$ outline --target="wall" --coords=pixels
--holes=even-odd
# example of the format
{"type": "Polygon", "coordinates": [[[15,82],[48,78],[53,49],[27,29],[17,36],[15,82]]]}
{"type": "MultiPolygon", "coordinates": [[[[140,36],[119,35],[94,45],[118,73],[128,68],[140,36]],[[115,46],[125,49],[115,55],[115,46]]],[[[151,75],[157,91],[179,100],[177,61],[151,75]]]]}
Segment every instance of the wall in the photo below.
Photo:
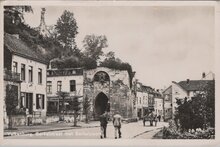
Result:
{"type": "Polygon", "coordinates": [[[185,99],[183,98],[187,97],[187,91],[186,91],[182,88],[175,82],[172,82],[172,118],[174,118],[175,110],[176,106],[177,108],[176,99],[185,99]]]}
{"type": "Polygon", "coordinates": [[[167,120],[172,118],[172,86],[168,87],[163,93],[164,101],[164,119],[167,120]]]}
{"type": "Polygon", "coordinates": [[[15,55],[13,55],[12,58],[12,63],[13,65],[13,61],[17,62],[18,68],[17,66],[18,73],[21,73],[21,64],[25,64],[25,82],[24,80],[21,84],[21,92],[24,92],[33,93],[33,111],[37,111],[43,113],[40,115],[45,116],[46,114],[46,107],[47,109],[46,102],[46,70],[47,66],[44,64],[25,58],[15,55]],[[36,94],[43,94],[45,98],[44,99],[44,105],[45,105],[43,110],[41,109],[36,109],[36,94]],[[31,83],[28,82],[28,67],[31,66],[33,67],[33,82],[31,83]],[[42,84],[38,84],[38,68],[41,68],[42,70],[42,84]]]}
{"type": "Polygon", "coordinates": [[[154,100],[155,101],[154,106],[155,111],[156,115],[161,115],[163,118],[164,113],[163,112],[163,98],[159,98],[155,97],[154,100]]]}
{"type": "Polygon", "coordinates": [[[88,70],[84,71],[84,96],[86,95],[92,100],[92,104],[91,111],[95,112],[94,111],[94,105],[96,96],[101,92],[103,92],[109,99],[110,104],[111,108],[111,114],[113,114],[117,109],[121,113],[123,117],[132,117],[133,115],[133,110],[132,106],[133,100],[133,96],[132,98],[129,82],[129,76],[127,71],[120,70],[116,70],[102,67],[97,67],[96,69],[88,70]],[[106,72],[109,76],[110,78],[110,82],[106,82],[102,84],[93,80],[95,74],[100,71],[106,72]]]}

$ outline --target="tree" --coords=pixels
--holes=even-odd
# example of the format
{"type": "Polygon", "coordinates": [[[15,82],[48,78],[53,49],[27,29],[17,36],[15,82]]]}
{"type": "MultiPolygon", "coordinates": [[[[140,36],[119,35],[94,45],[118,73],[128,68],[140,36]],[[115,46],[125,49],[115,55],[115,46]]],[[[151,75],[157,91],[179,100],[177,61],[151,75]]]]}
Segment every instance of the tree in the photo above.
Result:
{"type": "Polygon", "coordinates": [[[8,129],[12,129],[13,128],[12,119],[12,115],[15,113],[17,105],[18,105],[18,87],[13,85],[8,85],[10,84],[6,85],[6,97],[5,101],[6,105],[6,111],[9,118],[8,129]]]}
{"type": "Polygon", "coordinates": [[[55,24],[55,28],[57,31],[57,39],[64,47],[64,51],[62,52],[66,55],[69,55],[73,53],[71,52],[74,52],[76,48],[75,38],[78,33],[77,29],[78,29],[77,23],[75,17],[74,19],[74,14],[69,11],[65,10],[61,16],[58,20],[56,26],[55,24]]]}
{"type": "Polygon", "coordinates": [[[18,33],[18,27],[20,27],[20,25],[24,23],[24,16],[23,18],[24,13],[28,13],[32,12],[33,13],[32,7],[30,6],[4,6],[4,31],[8,33],[15,34],[13,33],[18,33]]]}
{"type": "Polygon", "coordinates": [[[107,43],[107,39],[106,36],[102,35],[98,36],[96,36],[93,34],[91,35],[86,35],[83,41],[83,46],[85,50],[84,52],[85,56],[89,57],[87,58],[95,59],[96,62],[101,58],[99,57],[103,55],[103,53],[102,49],[108,47],[107,43]]]}
{"type": "MultiPolygon", "coordinates": [[[[58,118],[62,121],[64,121],[64,117],[65,107],[65,97],[66,99],[69,95],[69,93],[67,92],[59,91],[58,93],[57,91],[58,99],[61,98],[62,98],[62,103],[61,110],[59,109],[58,113],[59,111],[59,114],[60,118],[58,118]],[[63,113],[60,113],[61,112],[63,113]]],[[[58,107],[60,108],[60,102],[58,107]]]]}
{"type": "Polygon", "coordinates": [[[70,104],[70,109],[74,111],[74,126],[77,126],[77,118],[79,114],[80,113],[78,113],[81,108],[80,107],[79,97],[72,97],[72,101],[70,101],[69,106],[70,104]]]}
{"type": "Polygon", "coordinates": [[[188,129],[194,129],[198,128],[207,129],[207,127],[215,127],[215,88],[214,81],[208,81],[205,85],[205,83],[201,86],[199,90],[191,100],[187,100],[186,97],[183,103],[181,100],[176,101],[178,105],[177,109],[177,113],[175,117],[175,120],[179,120],[181,131],[188,131],[188,129]]]}
{"type": "Polygon", "coordinates": [[[118,58],[115,57],[115,53],[111,51],[112,52],[108,52],[106,55],[106,57],[103,62],[100,63],[100,66],[105,67],[111,68],[114,69],[123,70],[127,70],[129,75],[130,83],[130,88],[132,85],[132,80],[134,75],[133,74],[132,67],[129,63],[123,62],[118,58]]]}
{"type": "Polygon", "coordinates": [[[83,102],[83,109],[85,116],[85,122],[88,123],[88,116],[90,111],[91,103],[90,105],[91,100],[89,99],[87,95],[86,95],[83,102]]]}

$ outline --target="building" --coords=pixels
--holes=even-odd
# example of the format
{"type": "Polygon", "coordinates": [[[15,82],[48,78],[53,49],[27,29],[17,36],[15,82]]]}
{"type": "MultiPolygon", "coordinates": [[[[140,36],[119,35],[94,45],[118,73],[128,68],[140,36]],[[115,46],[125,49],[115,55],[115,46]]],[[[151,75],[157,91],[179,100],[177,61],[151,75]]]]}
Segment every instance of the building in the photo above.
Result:
{"type": "Polygon", "coordinates": [[[148,110],[148,96],[147,87],[142,84],[143,83],[137,82],[137,88],[136,101],[137,117],[140,118],[141,118],[145,115],[147,110],[148,110]]]}
{"type": "Polygon", "coordinates": [[[136,105],[135,103],[136,107],[137,116],[140,120],[144,116],[148,114],[153,111],[158,114],[162,114],[160,115],[163,116],[163,99],[159,91],[155,91],[152,87],[143,85],[142,83],[138,82],[136,82],[136,105]],[[157,100],[156,104],[155,106],[155,100],[157,100]]]}
{"type": "Polygon", "coordinates": [[[71,113],[72,113],[71,109],[69,107],[69,102],[72,101],[73,98],[77,97],[80,102],[82,102],[83,98],[83,80],[84,82],[83,75],[83,69],[81,68],[67,68],[63,69],[48,69],[47,72],[47,100],[48,110],[48,114],[57,114],[61,111],[62,107],[63,101],[62,97],[59,96],[59,92],[64,92],[68,93],[68,96],[66,96],[64,101],[65,112],[66,114],[71,113]]]}
{"type": "Polygon", "coordinates": [[[169,86],[168,88],[163,91],[164,105],[164,119],[165,121],[171,119],[172,117],[172,86],[169,86]]]}
{"type": "Polygon", "coordinates": [[[47,26],[45,22],[45,15],[46,9],[44,8],[42,8],[41,13],[40,25],[36,28],[34,29],[36,30],[44,37],[50,37],[52,34],[51,28],[53,30],[54,27],[50,26],[47,26]]]}
{"type": "Polygon", "coordinates": [[[128,70],[117,70],[109,68],[103,67],[97,67],[97,68],[89,70],[85,70],[84,73],[84,96],[88,96],[89,99],[91,99],[92,105],[91,109],[93,118],[98,118],[100,114],[104,113],[104,111],[108,111],[109,108],[110,114],[110,115],[114,113],[115,111],[119,111],[121,115],[125,118],[129,118],[133,117],[133,99],[131,87],[131,83],[132,79],[130,79],[129,75],[127,71],[128,70]]]}
{"type": "MultiPolygon", "coordinates": [[[[42,118],[46,116],[46,73],[47,63],[45,59],[41,55],[36,52],[20,39],[18,35],[12,35],[5,33],[4,36],[4,63],[5,73],[4,80],[7,81],[7,78],[11,77],[17,82],[16,86],[17,86],[16,91],[18,94],[18,104],[17,109],[25,109],[27,114],[28,114],[33,118],[42,118]]],[[[9,84],[8,82],[5,84],[9,84]]],[[[14,83],[13,85],[15,85],[15,81],[14,83]]]]}
{"type": "Polygon", "coordinates": [[[160,94],[159,90],[158,90],[154,92],[154,111],[157,116],[159,116],[160,114],[161,118],[163,118],[164,114],[164,97],[163,99],[161,92],[160,94]]]}
{"type": "Polygon", "coordinates": [[[173,81],[172,82],[171,86],[169,87],[163,92],[165,100],[165,106],[164,104],[165,110],[165,117],[166,117],[170,116],[170,112],[166,112],[166,110],[170,109],[170,108],[169,104],[171,103],[172,110],[171,115],[173,119],[176,111],[175,108],[177,107],[177,103],[176,103],[178,99],[184,100],[184,98],[190,99],[196,95],[197,93],[202,92],[203,92],[205,87],[211,82],[213,82],[214,78],[214,74],[212,73],[210,73],[209,79],[213,79],[211,80],[206,80],[206,77],[204,73],[203,72],[201,80],[192,80],[188,79],[184,81],[177,82],[173,81]]]}

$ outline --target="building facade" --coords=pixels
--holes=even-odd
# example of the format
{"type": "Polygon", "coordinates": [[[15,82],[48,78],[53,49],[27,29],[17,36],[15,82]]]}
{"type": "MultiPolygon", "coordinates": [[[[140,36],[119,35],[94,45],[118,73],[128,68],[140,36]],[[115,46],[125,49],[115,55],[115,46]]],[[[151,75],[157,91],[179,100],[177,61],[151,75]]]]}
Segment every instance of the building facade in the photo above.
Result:
{"type": "Polygon", "coordinates": [[[171,119],[172,117],[172,86],[169,86],[168,88],[163,91],[164,105],[164,119],[165,121],[171,119]]]}
{"type": "Polygon", "coordinates": [[[173,119],[176,112],[177,104],[177,100],[181,100],[183,101],[186,97],[188,100],[193,98],[198,93],[199,93],[203,92],[205,87],[211,82],[214,82],[214,75],[211,71],[206,78],[205,72],[204,74],[203,72],[202,76],[201,80],[192,80],[188,79],[184,81],[183,81],[178,82],[172,81],[171,87],[170,85],[163,93],[164,98],[165,100],[164,104],[165,112],[165,119],[169,119],[171,116],[173,119]],[[170,113],[170,105],[172,110],[170,113]]]}
{"type": "Polygon", "coordinates": [[[92,105],[91,109],[93,118],[98,118],[100,114],[104,113],[104,112],[109,110],[110,115],[117,111],[125,118],[129,118],[133,117],[133,100],[131,88],[130,81],[131,80],[127,71],[125,70],[117,70],[104,67],[97,67],[97,68],[89,70],[85,70],[84,73],[84,97],[87,96],[91,101],[91,105],[92,105]]]}
{"type": "MultiPolygon", "coordinates": [[[[25,109],[27,115],[29,115],[32,117],[38,117],[42,118],[46,116],[46,76],[47,62],[39,55],[31,49],[20,39],[18,35],[14,35],[6,34],[4,36],[4,66],[5,70],[10,71],[14,78],[17,77],[17,81],[19,79],[20,82],[18,88],[18,105],[17,107],[21,109],[25,109]]],[[[6,78],[5,81],[7,81],[6,78]]]]}
{"type": "Polygon", "coordinates": [[[65,69],[48,69],[47,72],[47,95],[48,113],[51,114],[58,114],[61,110],[63,106],[63,100],[61,96],[60,97],[59,92],[62,92],[67,93],[67,97],[66,95],[64,102],[65,112],[67,114],[72,112],[70,108],[69,107],[69,102],[71,102],[73,98],[77,97],[80,103],[83,99],[83,69],[79,68],[67,68],[65,69]]]}

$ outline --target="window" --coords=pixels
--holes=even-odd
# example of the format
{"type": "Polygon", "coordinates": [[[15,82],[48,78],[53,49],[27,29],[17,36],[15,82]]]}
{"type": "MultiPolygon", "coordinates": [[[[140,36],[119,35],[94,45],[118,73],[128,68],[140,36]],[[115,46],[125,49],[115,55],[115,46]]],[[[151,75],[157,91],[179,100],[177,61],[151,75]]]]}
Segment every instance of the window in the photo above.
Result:
{"type": "Polygon", "coordinates": [[[20,106],[20,108],[26,108],[25,97],[25,93],[21,92],[20,106]]]}
{"type": "Polygon", "coordinates": [[[52,81],[47,81],[47,93],[52,93],[52,81]]]}
{"type": "Polygon", "coordinates": [[[76,81],[74,80],[70,80],[70,92],[76,91],[76,81]]]}
{"type": "Polygon", "coordinates": [[[57,81],[57,91],[61,91],[62,87],[62,81],[57,81]]]}
{"type": "Polygon", "coordinates": [[[42,84],[42,69],[40,68],[38,68],[38,84],[42,84]]]}
{"type": "Polygon", "coordinates": [[[21,64],[21,80],[24,81],[25,81],[25,64],[21,64]]]}
{"type": "Polygon", "coordinates": [[[31,66],[30,65],[28,70],[29,76],[29,82],[33,82],[33,67],[31,66]]]}
{"type": "Polygon", "coordinates": [[[17,62],[14,62],[13,60],[13,72],[17,73],[17,62]]]}
{"type": "Polygon", "coordinates": [[[42,94],[36,94],[36,109],[44,109],[44,95],[42,94]]]}

